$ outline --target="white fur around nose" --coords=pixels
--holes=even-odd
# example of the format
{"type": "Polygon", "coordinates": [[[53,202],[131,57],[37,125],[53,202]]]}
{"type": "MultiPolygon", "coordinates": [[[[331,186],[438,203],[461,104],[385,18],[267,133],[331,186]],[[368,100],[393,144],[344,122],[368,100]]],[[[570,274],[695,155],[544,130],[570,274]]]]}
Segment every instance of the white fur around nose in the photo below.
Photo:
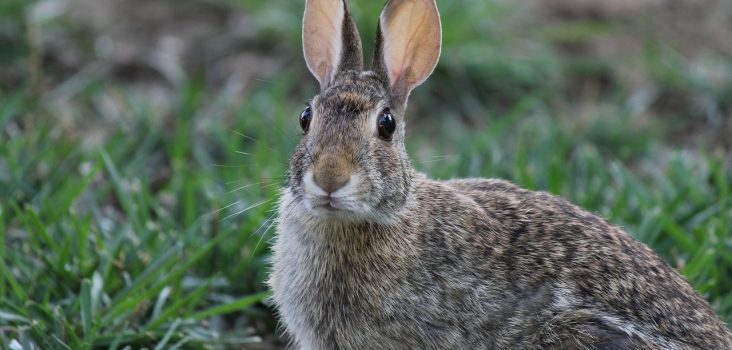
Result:
{"type": "MultiPolygon", "coordinates": [[[[331,198],[346,199],[351,199],[351,197],[358,193],[358,186],[360,182],[360,176],[354,173],[350,177],[349,181],[333,193],[329,193],[331,198]]],[[[315,183],[312,170],[308,170],[304,175],[303,180],[303,186],[306,192],[307,193],[312,196],[328,196],[328,193],[315,183]]]]}
{"type": "Polygon", "coordinates": [[[312,170],[308,170],[305,174],[303,178],[303,186],[306,192],[311,195],[318,196],[326,196],[329,194],[315,183],[313,174],[312,170]]]}

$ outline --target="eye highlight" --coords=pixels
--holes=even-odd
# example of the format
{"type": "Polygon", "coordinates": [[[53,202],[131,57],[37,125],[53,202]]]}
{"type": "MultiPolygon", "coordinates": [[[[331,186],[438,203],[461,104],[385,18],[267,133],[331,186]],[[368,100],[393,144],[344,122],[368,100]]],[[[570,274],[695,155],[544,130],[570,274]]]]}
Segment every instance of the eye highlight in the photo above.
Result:
{"type": "Polygon", "coordinates": [[[308,105],[303,111],[300,116],[300,125],[303,131],[303,135],[307,133],[308,132],[312,116],[311,115],[311,107],[308,105]]]}
{"type": "Polygon", "coordinates": [[[390,141],[396,129],[396,121],[394,117],[390,112],[390,108],[385,108],[382,112],[378,118],[377,123],[377,129],[380,137],[386,141],[390,141]]]}

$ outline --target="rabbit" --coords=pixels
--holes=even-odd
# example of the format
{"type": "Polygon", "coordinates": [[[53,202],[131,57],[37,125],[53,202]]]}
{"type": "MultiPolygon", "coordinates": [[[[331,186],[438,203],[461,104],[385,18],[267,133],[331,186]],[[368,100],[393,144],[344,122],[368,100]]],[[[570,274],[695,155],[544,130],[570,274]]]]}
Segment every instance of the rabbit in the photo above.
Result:
{"type": "Polygon", "coordinates": [[[732,349],[732,334],[711,308],[679,274],[642,243],[619,228],[561,198],[542,192],[528,191],[503,180],[474,178],[434,181],[413,169],[405,148],[405,111],[409,94],[433,72],[441,52],[441,23],[435,0],[389,0],[380,14],[372,69],[365,70],[360,37],[345,0],[306,0],[303,24],[303,50],[307,66],[319,83],[320,91],[298,117],[304,133],[291,158],[286,184],[281,192],[269,283],[273,292],[272,301],[294,348],[310,349],[732,349]]]}

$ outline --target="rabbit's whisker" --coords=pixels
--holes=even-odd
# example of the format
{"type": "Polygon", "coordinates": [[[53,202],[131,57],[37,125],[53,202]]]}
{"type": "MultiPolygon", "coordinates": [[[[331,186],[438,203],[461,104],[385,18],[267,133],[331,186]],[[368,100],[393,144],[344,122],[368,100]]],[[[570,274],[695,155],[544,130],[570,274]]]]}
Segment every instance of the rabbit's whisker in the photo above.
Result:
{"type": "Polygon", "coordinates": [[[264,222],[253,234],[257,234],[262,228],[266,224],[269,222],[265,231],[261,234],[259,239],[257,243],[251,253],[250,262],[252,258],[253,260],[254,255],[257,251],[259,246],[269,230],[274,226],[275,220],[272,219],[276,215],[276,211],[275,211],[264,222]]]}
{"type": "Polygon", "coordinates": [[[223,217],[223,221],[227,220],[233,217],[240,215],[249,210],[260,206],[269,202],[273,201],[275,199],[267,199],[269,200],[264,200],[251,205],[248,207],[228,216],[224,218],[223,217]]]}
{"type": "Polygon", "coordinates": [[[238,199],[237,201],[218,209],[214,211],[204,215],[205,216],[210,216],[218,213],[235,205],[241,202],[238,199]]]}
{"type": "Polygon", "coordinates": [[[258,146],[264,147],[272,151],[279,153],[280,151],[277,150],[271,147],[265,145],[261,145],[258,140],[245,134],[241,133],[237,131],[231,131],[235,134],[241,137],[254,142],[257,143],[257,147],[258,146]]]}
{"type": "Polygon", "coordinates": [[[418,163],[422,164],[426,164],[433,163],[449,159],[454,159],[459,157],[459,155],[448,155],[444,156],[435,156],[426,158],[429,160],[418,160],[418,163]]]}
{"type": "Polygon", "coordinates": [[[251,187],[262,184],[264,182],[256,182],[258,183],[253,183],[242,186],[239,187],[225,193],[229,194],[251,187]]]}
{"type": "Polygon", "coordinates": [[[225,168],[243,168],[247,166],[245,165],[234,165],[216,164],[209,164],[214,167],[225,168]]]}
{"type": "MultiPolygon", "coordinates": [[[[258,184],[265,183],[263,182],[275,180],[279,181],[287,179],[284,177],[269,177],[263,178],[265,177],[260,177],[258,178],[263,180],[263,181],[256,183],[258,184]]],[[[237,180],[226,182],[225,185],[230,185],[238,183],[247,182],[251,180],[249,179],[239,179],[241,180],[237,180]]]]}
{"type": "MultiPolygon", "coordinates": [[[[229,194],[254,186],[263,184],[265,182],[259,182],[257,183],[250,184],[243,186],[242,186],[228,192],[226,193],[229,194]]],[[[272,183],[267,185],[261,186],[261,188],[266,188],[278,185],[281,185],[278,183],[272,183]]]]}

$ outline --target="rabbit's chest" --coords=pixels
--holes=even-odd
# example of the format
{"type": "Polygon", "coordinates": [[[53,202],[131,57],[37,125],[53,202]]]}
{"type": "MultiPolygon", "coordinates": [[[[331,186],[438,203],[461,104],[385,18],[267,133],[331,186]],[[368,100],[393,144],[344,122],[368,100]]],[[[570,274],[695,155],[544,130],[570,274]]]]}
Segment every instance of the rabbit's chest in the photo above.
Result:
{"type": "MultiPolygon", "coordinates": [[[[376,343],[385,348],[403,348],[406,343],[423,349],[423,340],[420,335],[429,334],[436,339],[454,339],[457,335],[446,336],[447,329],[434,322],[432,314],[441,312],[438,297],[431,295],[415,276],[419,274],[414,267],[394,257],[373,254],[366,256],[337,249],[327,244],[281,239],[276,243],[272,281],[276,288],[274,297],[289,328],[301,340],[310,342],[311,348],[354,348],[367,349],[376,343]]],[[[451,343],[444,343],[448,348],[451,343]]]]}
{"type": "MultiPolygon", "coordinates": [[[[424,348],[423,334],[432,334],[435,339],[444,338],[445,330],[430,322],[432,318],[426,310],[431,308],[438,309],[437,302],[425,300],[424,293],[413,289],[410,285],[402,283],[388,272],[381,271],[381,276],[372,276],[367,272],[346,262],[339,264],[320,264],[293,266],[303,278],[300,285],[291,287],[289,293],[283,294],[280,305],[286,304],[285,318],[289,319],[288,324],[296,324],[300,326],[293,330],[300,333],[299,339],[310,341],[313,348],[370,349],[377,345],[381,348],[424,348]],[[308,266],[323,269],[314,274],[301,271],[308,266]]],[[[445,343],[442,348],[450,348],[451,343],[445,343]]]]}
{"type": "Polygon", "coordinates": [[[339,348],[370,349],[377,345],[381,348],[417,348],[422,349],[467,348],[479,349],[490,344],[484,338],[480,346],[473,343],[471,322],[478,322],[478,313],[486,312],[467,300],[466,294],[476,295],[474,290],[458,295],[438,286],[462,284],[455,282],[434,280],[435,271],[430,271],[421,264],[411,264],[381,256],[376,256],[366,259],[335,250],[331,247],[279,241],[275,250],[273,282],[277,284],[274,297],[290,331],[302,342],[305,348],[339,348]],[[458,313],[449,310],[463,310],[458,313]]]}
{"type": "Polygon", "coordinates": [[[295,242],[281,242],[282,252],[275,255],[274,278],[280,278],[285,286],[281,297],[288,299],[288,304],[301,306],[298,312],[304,314],[310,314],[313,319],[317,318],[333,320],[342,315],[351,320],[359,317],[372,318],[392,307],[395,299],[401,299],[410,293],[408,286],[402,282],[410,277],[409,268],[377,256],[364,257],[358,254],[351,254],[327,244],[299,244],[295,242]]]}

